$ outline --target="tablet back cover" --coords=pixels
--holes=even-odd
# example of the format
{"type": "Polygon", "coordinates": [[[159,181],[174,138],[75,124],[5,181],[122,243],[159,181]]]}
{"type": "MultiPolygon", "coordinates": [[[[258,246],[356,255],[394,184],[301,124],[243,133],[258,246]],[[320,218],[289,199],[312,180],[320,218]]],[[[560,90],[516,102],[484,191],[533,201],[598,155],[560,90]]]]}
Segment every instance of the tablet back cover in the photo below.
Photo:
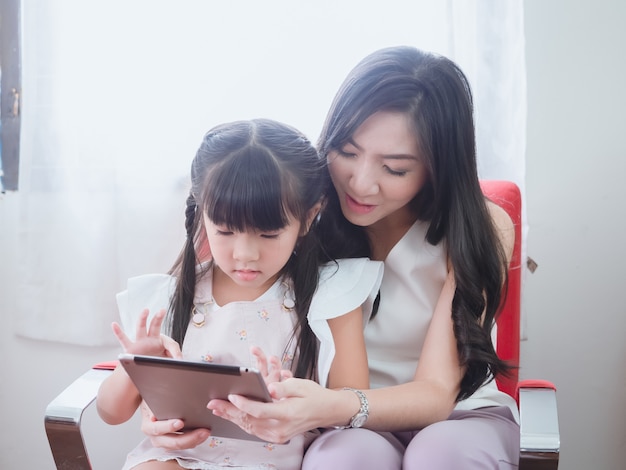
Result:
{"type": "Polygon", "coordinates": [[[256,370],[242,367],[127,354],[121,354],[118,359],[136,385],[142,397],[159,420],[178,418],[185,422],[185,429],[210,428],[213,436],[252,440],[259,440],[256,436],[250,435],[233,423],[213,415],[205,406],[213,398],[226,399],[229,394],[237,394],[261,401],[270,402],[271,398],[261,375],[256,370]]]}

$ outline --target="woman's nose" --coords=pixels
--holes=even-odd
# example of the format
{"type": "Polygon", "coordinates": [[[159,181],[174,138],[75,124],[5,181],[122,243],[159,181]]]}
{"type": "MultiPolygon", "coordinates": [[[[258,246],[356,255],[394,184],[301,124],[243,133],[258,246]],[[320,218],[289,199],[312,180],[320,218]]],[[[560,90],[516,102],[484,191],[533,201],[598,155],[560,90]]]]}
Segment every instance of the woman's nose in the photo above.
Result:
{"type": "Polygon", "coordinates": [[[367,196],[375,194],[379,192],[378,175],[374,167],[367,162],[363,162],[354,166],[352,170],[352,175],[350,179],[350,185],[356,196],[367,196]]]}

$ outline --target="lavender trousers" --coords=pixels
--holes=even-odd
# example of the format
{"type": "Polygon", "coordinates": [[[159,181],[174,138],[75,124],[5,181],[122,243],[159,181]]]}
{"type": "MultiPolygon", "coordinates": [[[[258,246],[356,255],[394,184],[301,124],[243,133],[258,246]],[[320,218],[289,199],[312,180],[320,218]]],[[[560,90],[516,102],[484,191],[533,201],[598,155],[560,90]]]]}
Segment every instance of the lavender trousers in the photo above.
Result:
{"type": "Polygon", "coordinates": [[[365,429],[328,430],[315,440],[306,452],[301,470],[327,470],[331,469],[354,470],[436,470],[517,469],[519,460],[520,430],[508,407],[488,407],[469,411],[454,411],[447,420],[435,423],[417,431],[379,433],[365,429]]]}

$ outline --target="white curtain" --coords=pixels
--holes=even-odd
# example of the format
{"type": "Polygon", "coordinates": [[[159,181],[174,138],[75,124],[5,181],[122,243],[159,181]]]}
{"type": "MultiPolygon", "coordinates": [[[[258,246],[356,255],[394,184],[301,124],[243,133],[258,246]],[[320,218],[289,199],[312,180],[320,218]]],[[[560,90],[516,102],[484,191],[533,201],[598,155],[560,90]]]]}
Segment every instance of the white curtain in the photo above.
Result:
{"type": "Polygon", "coordinates": [[[149,272],[166,272],[183,244],[183,216],[189,165],[205,131],[217,123],[241,118],[269,117],[293,124],[315,141],[332,98],[341,81],[358,60],[376,48],[404,43],[447,55],[458,62],[469,76],[475,95],[481,177],[511,179],[524,188],[525,84],[522,0],[374,1],[212,0],[23,0],[23,103],[20,205],[17,334],[31,338],[85,345],[115,344],[109,325],[117,316],[114,294],[124,288],[127,277],[149,272]]]}

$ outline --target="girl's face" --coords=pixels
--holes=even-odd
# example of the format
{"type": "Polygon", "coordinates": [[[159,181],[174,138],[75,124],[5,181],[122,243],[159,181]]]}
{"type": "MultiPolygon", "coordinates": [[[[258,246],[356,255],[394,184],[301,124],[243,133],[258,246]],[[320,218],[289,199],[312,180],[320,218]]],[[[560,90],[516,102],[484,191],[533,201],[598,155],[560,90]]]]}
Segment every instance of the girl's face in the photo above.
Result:
{"type": "Polygon", "coordinates": [[[400,112],[380,111],[373,114],[358,127],[350,140],[338,150],[331,151],[328,156],[329,169],[333,183],[337,191],[343,214],[353,224],[366,227],[374,226],[382,222],[384,225],[413,223],[415,217],[408,204],[422,188],[426,180],[427,174],[408,115],[400,112]]]}
{"type": "Polygon", "coordinates": [[[295,247],[300,231],[300,222],[290,217],[288,225],[278,231],[266,232],[247,231],[243,232],[234,232],[223,226],[215,225],[205,214],[204,221],[208,242],[215,267],[228,276],[235,285],[245,289],[251,289],[248,293],[239,291],[243,297],[239,300],[253,300],[273,284],[279,276],[280,272],[289,259],[295,247]]]}

